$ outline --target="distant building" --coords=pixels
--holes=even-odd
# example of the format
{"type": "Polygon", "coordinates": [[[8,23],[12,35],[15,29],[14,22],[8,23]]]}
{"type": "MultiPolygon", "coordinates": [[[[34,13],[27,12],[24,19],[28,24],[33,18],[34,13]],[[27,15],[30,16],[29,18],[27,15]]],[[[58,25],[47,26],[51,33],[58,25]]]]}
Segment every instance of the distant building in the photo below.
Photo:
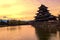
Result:
{"type": "Polygon", "coordinates": [[[7,23],[8,20],[1,20],[2,22],[7,23]]]}

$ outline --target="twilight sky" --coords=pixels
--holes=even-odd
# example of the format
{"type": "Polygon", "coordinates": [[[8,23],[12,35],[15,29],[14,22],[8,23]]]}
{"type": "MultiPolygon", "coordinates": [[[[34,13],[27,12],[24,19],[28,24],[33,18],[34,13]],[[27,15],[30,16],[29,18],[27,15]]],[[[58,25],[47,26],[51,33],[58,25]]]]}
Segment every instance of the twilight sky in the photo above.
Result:
{"type": "Polygon", "coordinates": [[[52,13],[54,15],[58,15],[60,12],[60,0],[0,0],[0,18],[5,19],[16,19],[25,20],[29,20],[34,19],[34,17],[37,11],[39,6],[42,4],[46,5],[46,6],[50,8],[47,8],[51,11],[49,12],[52,13]],[[8,18],[2,18],[6,16],[8,18]]]}

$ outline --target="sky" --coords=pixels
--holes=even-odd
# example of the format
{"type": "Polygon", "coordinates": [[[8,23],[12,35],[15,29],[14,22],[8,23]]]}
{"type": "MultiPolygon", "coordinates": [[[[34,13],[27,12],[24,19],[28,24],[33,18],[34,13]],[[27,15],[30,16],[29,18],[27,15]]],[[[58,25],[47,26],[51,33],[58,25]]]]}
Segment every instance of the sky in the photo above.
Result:
{"type": "Polygon", "coordinates": [[[0,19],[13,19],[26,20],[33,20],[36,13],[37,13],[38,7],[40,7],[42,3],[43,4],[46,5],[50,11],[51,14],[57,16],[60,12],[60,0],[0,0],[0,19]]]}

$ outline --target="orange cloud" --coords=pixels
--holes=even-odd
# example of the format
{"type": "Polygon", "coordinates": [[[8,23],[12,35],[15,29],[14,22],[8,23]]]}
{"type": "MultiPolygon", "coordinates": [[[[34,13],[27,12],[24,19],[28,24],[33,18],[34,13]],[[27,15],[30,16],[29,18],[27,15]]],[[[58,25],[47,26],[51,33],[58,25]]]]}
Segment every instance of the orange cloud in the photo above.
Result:
{"type": "Polygon", "coordinates": [[[4,8],[7,8],[13,6],[9,4],[5,4],[1,6],[4,8]]]}

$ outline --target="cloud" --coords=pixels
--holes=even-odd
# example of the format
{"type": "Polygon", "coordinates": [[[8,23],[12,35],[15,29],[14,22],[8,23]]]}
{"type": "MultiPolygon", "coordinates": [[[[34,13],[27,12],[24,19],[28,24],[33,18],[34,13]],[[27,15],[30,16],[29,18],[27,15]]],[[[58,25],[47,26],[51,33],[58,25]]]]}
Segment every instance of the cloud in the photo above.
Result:
{"type": "Polygon", "coordinates": [[[8,8],[12,6],[13,5],[7,4],[5,4],[0,7],[4,8],[8,8]]]}

